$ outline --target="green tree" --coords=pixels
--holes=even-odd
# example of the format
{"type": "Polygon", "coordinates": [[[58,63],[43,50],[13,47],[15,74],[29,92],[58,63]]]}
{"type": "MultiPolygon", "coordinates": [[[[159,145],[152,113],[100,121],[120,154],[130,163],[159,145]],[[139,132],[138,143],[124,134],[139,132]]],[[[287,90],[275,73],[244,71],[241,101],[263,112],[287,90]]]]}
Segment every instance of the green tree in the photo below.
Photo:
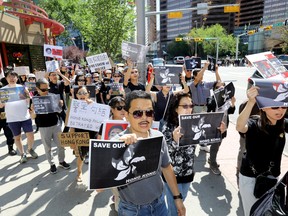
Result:
{"type": "MultiPolygon", "coordinates": [[[[188,34],[189,37],[198,38],[219,38],[219,51],[218,55],[220,56],[231,55],[235,55],[236,41],[233,35],[228,35],[225,29],[219,24],[215,24],[215,25],[208,26],[208,27],[194,28],[188,34]]],[[[212,40],[207,39],[209,40],[203,40],[202,42],[198,42],[198,50],[201,46],[203,48],[203,52],[207,55],[207,54],[211,55],[216,56],[216,40],[212,40]]],[[[193,43],[193,41],[190,42],[193,43]]]]}
{"type": "MultiPolygon", "coordinates": [[[[190,56],[191,54],[191,50],[189,44],[185,41],[174,41],[170,43],[169,42],[167,49],[167,51],[170,57],[180,56],[184,56],[184,57],[188,55],[190,56]]],[[[178,36],[181,37],[183,36],[178,36]]]]}
{"type": "MultiPolygon", "coordinates": [[[[42,0],[40,6],[46,10],[51,18],[56,20],[64,25],[69,30],[78,30],[84,39],[88,44],[91,53],[99,53],[106,52],[110,56],[115,56],[121,52],[121,44],[123,40],[128,40],[133,37],[134,28],[134,20],[135,16],[133,8],[133,5],[129,4],[132,0],[121,0],[123,1],[115,0],[85,0],[87,1],[79,0],[50,0],[48,1],[42,0]]],[[[63,34],[67,41],[71,41],[70,37],[66,38],[70,35],[69,32],[63,34]]]]}

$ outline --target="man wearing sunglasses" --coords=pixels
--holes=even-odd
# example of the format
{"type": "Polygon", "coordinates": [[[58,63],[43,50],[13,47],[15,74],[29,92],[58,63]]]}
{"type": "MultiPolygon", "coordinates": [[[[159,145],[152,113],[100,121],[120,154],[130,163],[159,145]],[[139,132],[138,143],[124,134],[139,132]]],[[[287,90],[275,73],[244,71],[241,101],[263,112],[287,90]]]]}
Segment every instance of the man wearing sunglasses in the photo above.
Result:
{"type": "MultiPolygon", "coordinates": [[[[138,181],[118,188],[120,199],[118,215],[137,215],[141,216],[152,215],[151,212],[155,215],[167,215],[167,208],[164,199],[164,190],[163,192],[164,184],[161,175],[163,174],[174,196],[175,204],[177,208],[179,215],[185,215],[186,211],[182,200],[182,196],[179,192],[172,166],[165,139],[163,139],[162,144],[159,163],[156,175],[138,181]]],[[[128,145],[132,145],[137,142],[138,138],[158,137],[163,135],[161,132],[151,129],[150,130],[153,119],[154,112],[152,99],[150,95],[144,91],[133,91],[127,95],[125,107],[125,116],[131,125],[124,131],[115,137],[117,139],[122,140],[128,145]]]]}

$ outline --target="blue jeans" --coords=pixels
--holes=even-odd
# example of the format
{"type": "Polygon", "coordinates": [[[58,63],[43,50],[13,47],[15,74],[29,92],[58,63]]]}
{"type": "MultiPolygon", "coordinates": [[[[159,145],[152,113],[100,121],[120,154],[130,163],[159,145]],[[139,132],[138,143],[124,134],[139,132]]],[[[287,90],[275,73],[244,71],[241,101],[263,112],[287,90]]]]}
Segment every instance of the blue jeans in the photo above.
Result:
{"type": "MultiPolygon", "coordinates": [[[[160,197],[153,201],[149,204],[143,205],[137,205],[130,203],[125,202],[121,200],[120,200],[118,212],[118,216],[165,216],[169,213],[167,213],[167,209],[164,198],[164,194],[163,193],[160,197]]],[[[141,196],[141,193],[138,195],[141,196]]]]}
{"type": "MultiPolygon", "coordinates": [[[[171,192],[169,187],[167,183],[165,183],[165,190],[167,202],[168,212],[168,216],[177,216],[178,214],[177,207],[176,209],[175,203],[174,201],[172,192],[171,192]]],[[[178,183],[178,189],[180,193],[181,193],[183,197],[183,202],[187,196],[188,191],[191,183],[190,182],[188,183],[178,183]]]]}

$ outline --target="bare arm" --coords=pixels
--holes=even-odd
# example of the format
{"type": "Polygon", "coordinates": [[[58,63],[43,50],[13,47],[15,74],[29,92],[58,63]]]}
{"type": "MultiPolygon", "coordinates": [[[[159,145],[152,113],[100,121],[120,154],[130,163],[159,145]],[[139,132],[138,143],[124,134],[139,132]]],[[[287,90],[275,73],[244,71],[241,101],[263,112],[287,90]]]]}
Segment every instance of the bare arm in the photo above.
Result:
{"type": "Polygon", "coordinates": [[[218,66],[216,63],[215,72],[216,80],[217,82],[221,82],[221,78],[218,71],[218,66]]]}
{"type": "Polygon", "coordinates": [[[154,102],[157,102],[156,92],[151,91],[152,86],[154,81],[154,74],[153,72],[150,76],[150,81],[146,87],[145,91],[148,93],[150,93],[152,97],[154,102]]]}
{"type": "Polygon", "coordinates": [[[127,63],[128,67],[127,71],[124,75],[124,79],[123,84],[125,86],[127,86],[131,75],[131,73],[133,66],[133,61],[132,63],[131,59],[127,59],[127,63]]]}
{"type": "MultiPolygon", "coordinates": [[[[164,168],[162,168],[162,172],[169,187],[174,197],[180,194],[177,183],[175,175],[171,164],[164,168]]],[[[186,216],[186,210],[182,199],[175,199],[175,205],[178,211],[178,215],[184,216],[185,214],[186,216]]]]}
{"type": "Polygon", "coordinates": [[[248,127],[247,123],[250,116],[252,110],[256,102],[256,99],[255,99],[258,94],[258,87],[252,86],[247,92],[248,101],[244,109],[243,110],[239,115],[237,119],[236,126],[236,130],[242,133],[246,133],[248,129],[248,127]]]}
{"type": "Polygon", "coordinates": [[[193,85],[197,85],[200,80],[203,80],[200,78],[203,78],[204,74],[204,73],[207,69],[210,63],[207,61],[204,65],[204,66],[200,71],[200,73],[199,71],[197,77],[199,77],[199,79],[194,79],[193,83],[195,84],[193,85]]]}

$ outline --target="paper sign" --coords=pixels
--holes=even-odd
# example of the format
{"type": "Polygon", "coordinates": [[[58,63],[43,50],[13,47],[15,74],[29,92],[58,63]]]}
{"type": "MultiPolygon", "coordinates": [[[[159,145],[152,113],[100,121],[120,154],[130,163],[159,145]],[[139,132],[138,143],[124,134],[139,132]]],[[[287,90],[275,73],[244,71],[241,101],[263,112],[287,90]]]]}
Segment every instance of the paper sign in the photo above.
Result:
{"type": "Polygon", "coordinates": [[[107,140],[109,140],[118,134],[126,129],[128,125],[128,123],[127,121],[115,120],[105,120],[103,124],[102,139],[107,140]]]}
{"type": "Polygon", "coordinates": [[[198,57],[194,58],[194,57],[190,59],[186,59],[185,62],[185,66],[187,70],[192,70],[196,68],[201,68],[201,58],[196,58],[198,57]]]}
{"type": "Polygon", "coordinates": [[[146,57],[146,55],[148,51],[149,47],[142,45],[129,42],[127,42],[123,41],[122,44],[121,49],[122,47],[122,58],[126,60],[129,58],[134,62],[138,62],[143,63],[146,57]]]}
{"type": "Polygon", "coordinates": [[[0,89],[0,99],[1,103],[5,103],[12,102],[16,101],[23,100],[27,99],[28,97],[25,92],[25,87],[21,86],[19,87],[7,88],[5,87],[0,89]]]}
{"type": "Polygon", "coordinates": [[[232,82],[231,82],[224,87],[225,88],[220,88],[214,91],[214,96],[217,107],[220,108],[229,100],[234,96],[235,92],[235,88],[232,82]]]}
{"type": "Polygon", "coordinates": [[[91,72],[94,72],[100,69],[103,70],[111,69],[112,67],[110,63],[109,57],[108,56],[106,52],[100,54],[87,57],[86,56],[86,60],[91,70],[91,72]]]}
{"type": "Polygon", "coordinates": [[[196,144],[207,144],[220,143],[222,138],[220,130],[218,128],[220,125],[223,118],[224,113],[220,112],[216,112],[212,113],[201,113],[185,115],[179,115],[179,125],[181,128],[181,133],[184,135],[180,137],[179,146],[184,146],[196,144]]]}
{"type": "Polygon", "coordinates": [[[209,56],[208,54],[207,59],[210,63],[208,66],[208,70],[211,71],[215,72],[216,70],[216,59],[211,56],[209,56]]]}
{"type": "Polygon", "coordinates": [[[159,137],[156,137],[144,139],[139,139],[136,144],[127,145],[123,142],[118,141],[96,140],[90,140],[89,151],[89,189],[109,188],[129,184],[156,175],[158,169],[163,136],[159,137]]]}
{"type": "Polygon", "coordinates": [[[25,87],[30,91],[36,91],[36,82],[25,82],[25,87]]]}
{"type": "Polygon", "coordinates": [[[155,79],[155,85],[163,85],[161,86],[168,85],[179,84],[180,82],[180,75],[182,72],[182,66],[174,65],[172,66],[155,66],[154,69],[155,76],[154,81],[155,79]]]}
{"type": "Polygon", "coordinates": [[[72,99],[70,106],[70,109],[69,114],[67,120],[67,126],[74,128],[84,129],[98,132],[100,127],[104,120],[105,120],[109,119],[110,111],[110,106],[93,102],[88,104],[86,101],[80,100],[72,99]]]}
{"type": "Polygon", "coordinates": [[[28,75],[30,72],[30,68],[27,66],[21,66],[17,67],[14,67],[14,71],[18,74],[18,76],[24,75],[28,75]]]}
{"type": "Polygon", "coordinates": [[[52,60],[54,61],[46,61],[46,70],[48,73],[53,72],[55,72],[58,68],[59,70],[59,65],[58,61],[52,60]]]}
{"type": "Polygon", "coordinates": [[[60,95],[58,94],[49,94],[51,95],[43,96],[36,96],[32,97],[32,101],[34,106],[35,113],[38,114],[45,114],[50,113],[61,112],[62,110],[61,106],[60,105],[60,95]]]}
{"type": "Polygon", "coordinates": [[[119,95],[123,95],[124,90],[123,83],[112,83],[109,85],[112,90],[112,91],[111,95],[115,95],[115,96],[119,95]]]}
{"type": "Polygon", "coordinates": [[[44,45],[44,56],[53,58],[62,59],[63,52],[63,48],[60,46],[56,46],[45,44],[44,45]]]}
{"type": "Polygon", "coordinates": [[[45,78],[45,76],[46,72],[44,71],[37,71],[36,73],[35,71],[36,80],[40,79],[41,78],[45,78]]]}

